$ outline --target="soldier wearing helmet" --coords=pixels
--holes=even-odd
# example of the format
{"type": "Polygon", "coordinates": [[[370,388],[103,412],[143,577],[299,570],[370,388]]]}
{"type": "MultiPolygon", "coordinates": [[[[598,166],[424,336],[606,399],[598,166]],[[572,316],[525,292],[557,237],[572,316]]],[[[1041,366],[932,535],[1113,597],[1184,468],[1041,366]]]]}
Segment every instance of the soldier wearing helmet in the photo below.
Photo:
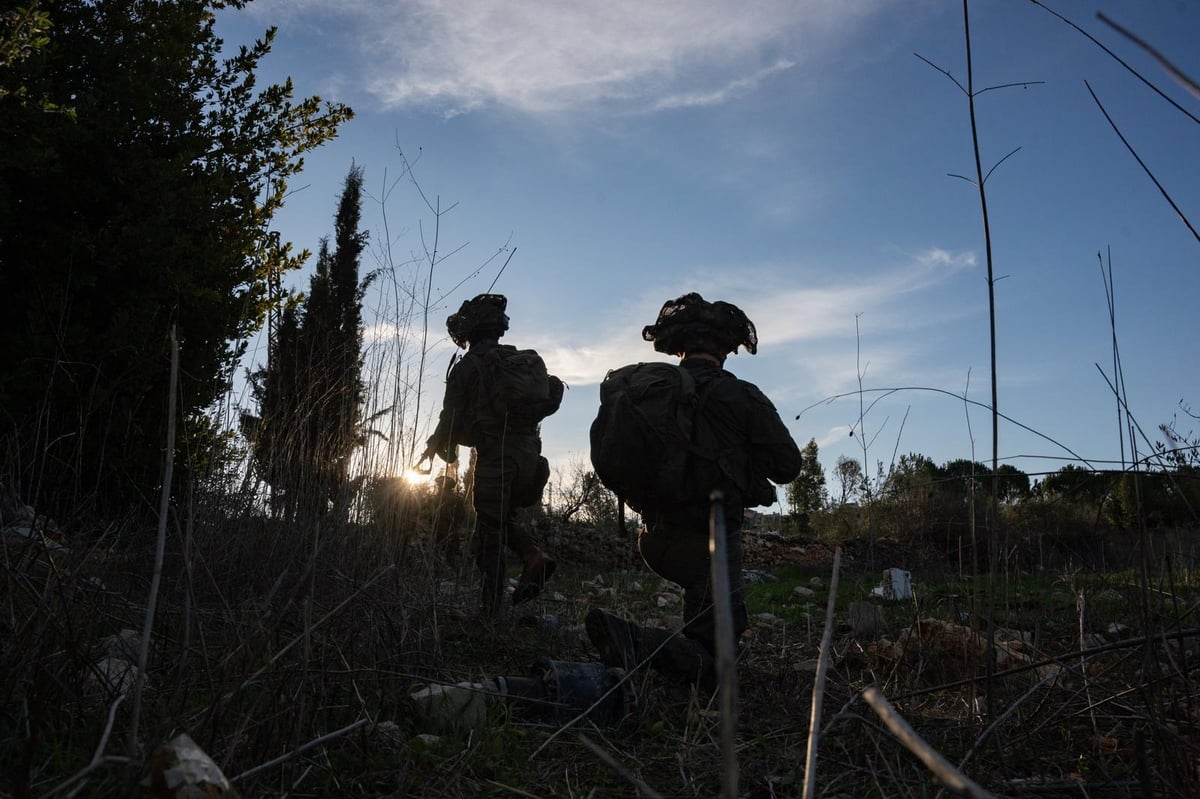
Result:
{"type": "Polygon", "coordinates": [[[558,410],[564,389],[561,380],[545,372],[545,366],[536,352],[499,344],[498,340],[508,330],[507,299],[500,294],[482,294],[466,301],[447,320],[447,330],[454,343],[467,351],[449,370],[440,417],[422,459],[437,455],[450,464],[456,460],[459,445],[476,449],[472,496],[476,513],[475,554],[481,580],[481,609],[487,618],[501,615],[505,592],[506,548],[521,557],[523,570],[512,598],[514,604],[534,598],[557,566],[534,542],[517,516],[520,509],[538,504],[549,475],[549,464],[541,454],[540,421],[558,410]]]}
{"type": "MultiPolygon", "coordinates": [[[[756,327],[736,305],[722,301],[710,302],[694,292],[664,303],[655,323],[644,328],[641,335],[659,352],[680,357],[679,367],[691,373],[699,400],[693,444],[712,456],[691,458],[690,477],[702,498],[717,490],[723,493],[731,602],[735,636],[743,634],[748,624],[741,571],[743,559],[741,529],[745,508],[775,503],[775,484],[791,482],[801,470],[801,452],[773,405],[757,387],[723,369],[727,357],[743,346],[751,354],[757,353],[756,327]]],[[[644,530],[637,542],[644,561],[657,574],[680,585],[685,592],[683,638],[668,631],[642,627],[596,608],[585,619],[588,635],[608,665],[629,667],[648,659],[652,667],[692,682],[713,683],[716,645],[709,549],[709,505],[705,500],[690,506],[643,509],[644,530]]]]}

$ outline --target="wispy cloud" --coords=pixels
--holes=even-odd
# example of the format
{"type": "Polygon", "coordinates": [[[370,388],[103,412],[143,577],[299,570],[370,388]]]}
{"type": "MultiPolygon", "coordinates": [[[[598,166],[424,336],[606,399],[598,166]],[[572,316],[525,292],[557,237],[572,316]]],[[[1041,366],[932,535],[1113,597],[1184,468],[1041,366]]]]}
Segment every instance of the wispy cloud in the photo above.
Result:
{"type": "Polygon", "coordinates": [[[336,4],[321,0],[261,0],[249,8],[291,18],[334,17],[354,31],[357,81],[388,106],[432,105],[448,115],[491,105],[538,113],[614,106],[631,111],[715,105],[753,89],[768,77],[819,57],[854,36],[864,16],[887,5],[883,0],[745,0],[741,3],[682,0],[630,0],[542,2],[538,0],[342,0],[336,4]]]}
{"type": "Polygon", "coordinates": [[[663,110],[675,108],[698,107],[720,105],[732,98],[743,95],[753,90],[767,78],[778,73],[788,70],[796,65],[795,61],[781,59],[775,64],[760,70],[749,76],[731,80],[723,86],[712,90],[686,92],[661,98],[653,106],[654,110],[663,110]]]}
{"type": "MultiPolygon", "coordinates": [[[[761,347],[774,358],[789,344],[837,339],[853,344],[853,320],[858,313],[868,315],[875,334],[903,332],[961,318],[962,310],[939,308],[925,296],[975,264],[973,252],[956,253],[934,248],[904,257],[873,274],[835,282],[833,277],[818,287],[794,287],[777,275],[749,281],[745,270],[722,270],[709,277],[699,276],[689,284],[707,298],[734,301],[756,322],[761,347]],[[729,277],[736,273],[736,283],[729,277]]],[[[626,362],[659,358],[640,338],[641,326],[652,320],[662,302],[670,295],[655,287],[630,300],[627,316],[603,332],[591,334],[585,346],[562,341],[561,335],[547,335],[535,344],[553,370],[569,383],[588,384],[599,382],[609,369],[626,362]]],[[[854,358],[846,358],[843,347],[806,353],[804,360],[821,379],[821,389],[842,390],[854,380],[854,358]],[[830,362],[819,363],[824,355],[830,362]]],[[[871,355],[877,371],[894,372],[913,357],[912,344],[895,341],[874,343],[871,355]]]]}

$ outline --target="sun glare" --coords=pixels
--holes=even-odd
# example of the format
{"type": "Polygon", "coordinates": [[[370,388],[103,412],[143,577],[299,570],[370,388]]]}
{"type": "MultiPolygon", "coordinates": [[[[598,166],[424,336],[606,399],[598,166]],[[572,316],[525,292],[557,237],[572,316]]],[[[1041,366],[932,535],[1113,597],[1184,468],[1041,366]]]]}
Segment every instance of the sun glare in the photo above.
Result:
{"type": "Polygon", "coordinates": [[[411,486],[423,486],[429,484],[432,480],[432,474],[429,472],[423,472],[413,468],[407,468],[402,475],[404,482],[411,486]]]}

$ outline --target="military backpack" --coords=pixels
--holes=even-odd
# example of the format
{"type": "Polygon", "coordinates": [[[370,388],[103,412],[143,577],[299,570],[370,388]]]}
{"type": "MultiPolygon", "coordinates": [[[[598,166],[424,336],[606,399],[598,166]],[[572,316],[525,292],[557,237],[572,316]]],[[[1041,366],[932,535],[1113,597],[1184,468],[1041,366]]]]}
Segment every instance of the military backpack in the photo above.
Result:
{"type": "Polygon", "coordinates": [[[600,409],[590,428],[590,458],[597,477],[626,504],[637,512],[667,509],[706,499],[692,478],[695,458],[713,459],[695,443],[702,398],[689,371],[674,364],[652,362],[627,365],[609,372],[600,386],[600,409]]]}

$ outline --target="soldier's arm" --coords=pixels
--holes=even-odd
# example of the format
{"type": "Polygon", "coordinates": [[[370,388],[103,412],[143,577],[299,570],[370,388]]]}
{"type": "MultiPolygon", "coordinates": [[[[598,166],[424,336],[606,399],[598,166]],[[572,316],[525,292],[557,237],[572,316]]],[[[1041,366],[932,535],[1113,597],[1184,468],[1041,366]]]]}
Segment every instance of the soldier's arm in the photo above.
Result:
{"type": "Polygon", "coordinates": [[[453,368],[447,378],[445,395],[436,428],[427,441],[425,456],[437,455],[447,462],[455,462],[458,444],[469,443],[467,435],[469,421],[470,399],[475,388],[475,369],[464,363],[465,355],[453,368]]]}
{"type": "Polygon", "coordinates": [[[751,384],[747,384],[751,410],[748,417],[749,424],[750,452],[753,471],[778,484],[790,483],[800,472],[802,461],[800,450],[774,406],[762,392],[751,384]]]}

